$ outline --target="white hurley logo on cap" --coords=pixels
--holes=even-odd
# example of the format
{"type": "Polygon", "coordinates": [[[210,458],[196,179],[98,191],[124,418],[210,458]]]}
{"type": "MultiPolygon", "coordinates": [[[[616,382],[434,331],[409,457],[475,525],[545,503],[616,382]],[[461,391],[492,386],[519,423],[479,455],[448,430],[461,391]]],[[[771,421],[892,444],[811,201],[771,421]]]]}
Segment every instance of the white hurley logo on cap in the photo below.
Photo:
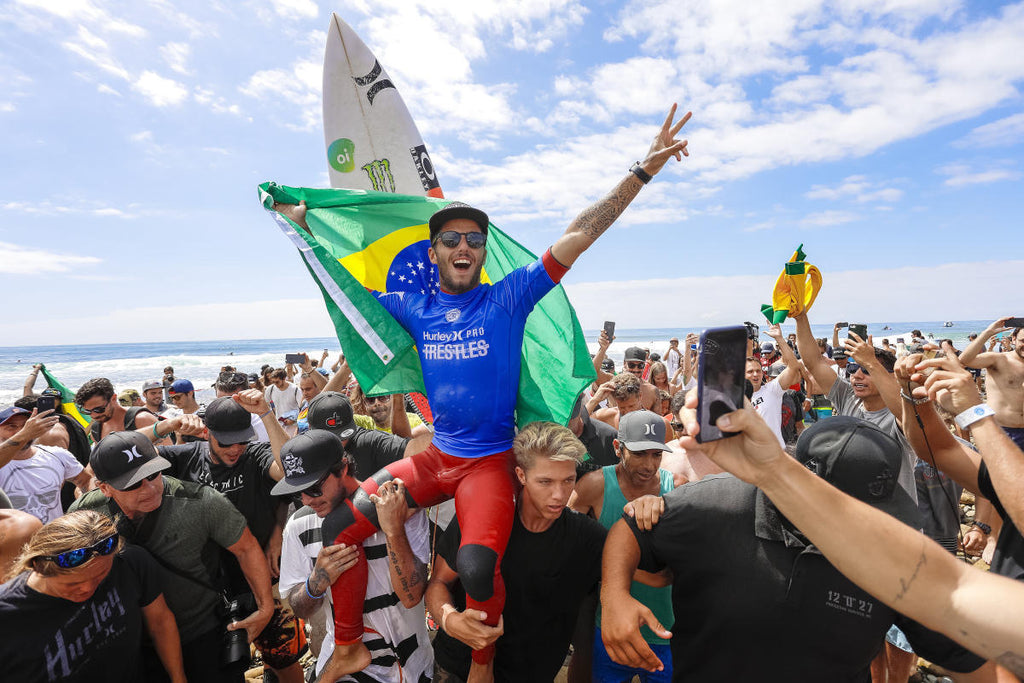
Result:
{"type": "Polygon", "coordinates": [[[130,450],[126,450],[122,452],[127,456],[128,462],[129,464],[135,459],[142,459],[144,456],[137,451],[137,446],[133,446],[130,450]]]}

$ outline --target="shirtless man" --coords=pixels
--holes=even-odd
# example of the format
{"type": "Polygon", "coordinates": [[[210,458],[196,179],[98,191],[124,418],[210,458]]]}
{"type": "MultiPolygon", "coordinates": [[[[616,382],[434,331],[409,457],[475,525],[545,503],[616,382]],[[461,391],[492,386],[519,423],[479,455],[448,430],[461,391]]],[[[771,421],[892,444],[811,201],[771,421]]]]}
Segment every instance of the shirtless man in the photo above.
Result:
{"type": "Polygon", "coordinates": [[[987,397],[986,402],[995,412],[995,420],[1018,446],[1024,449],[1024,327],[1014,327],[1010,339],[1015,343],[1011,351],[983,351],[988,340],[997,334],[1010,329],[1005,325],[1010,316],[1006,316],[995,321],[977,338],[972,341],[960,356],[960,363],[967,367],[987,370],[986,387],[987,397]]]}
{"type": "MultiPolygon", "coordinates": [[[[123,431],[131,431],[144,427],[149,427],[156,423],[159,418],[144,408],[135,408],[127,409],[116,401],[113,385],[107,378],[95,378],[89,380],[81,386],[76,394],[75,400],[81,413],[91,418],[90,433],[94,442],[97,443],[112,432],[123,431]]],[[[170,445],[169,440],[158,442],[159,445],[170,445]]]]}
{"type": "MultiPolygon", "coordinates": [[[[640,407],[652,411],[657,399],[657,391],[655,386],[643,379],[643,372],[646,364],[647,352],[636,346],[627,348],[624,354],[623,369],[623,374],[632,374],[640,381],[640,407]]],[[[615,336],[609,338],[603,329],[598,340],[599,351],[593,358],[593,365],[597,376],[596,386],[600,387],[607,382],[613,379],[613,374],[606,371],[603,366],[608,349],[615,336]]]]}
{"type": "Polygon", "coordinates": [[[591,398],[586,407],[593,419],[599,420],[617,428],[621,417],[635,411],[645,409],[643,405],[641,380],[629,372],[624,372],[601,384],[598,390],[591,398]],[[605,408],[599,408],[600,403],[606,398],[610,398],[613,405],[605,408]]]}

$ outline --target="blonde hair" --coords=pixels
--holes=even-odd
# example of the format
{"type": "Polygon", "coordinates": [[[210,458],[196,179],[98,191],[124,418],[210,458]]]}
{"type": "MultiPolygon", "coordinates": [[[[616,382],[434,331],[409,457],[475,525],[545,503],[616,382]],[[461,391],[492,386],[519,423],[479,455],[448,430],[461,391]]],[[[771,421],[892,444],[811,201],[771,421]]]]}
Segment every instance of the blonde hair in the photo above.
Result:
{"type": "Polygon", "coordinates": [[[572,461],[578,464],[582,462],[586,450],[584,446],[568,428],[552,422],[538,421],[529,424],[519,431],[514,440],[513,447],[517,465],[527,472],[532,468],[538,455],[554,461],[572,461]]]}
{"type": "MultiPolygon", "coordinates": [[[[117,532],[116,524],[109,518],[95,511],[83,510],[73,512],[49,522],[38,530],[24,547],[4,580],[8,580],[26,571],[33,571],[45,577],[72,573],[91,564],[97,558],[94,556],[76,568],[63,568],[45,557],[93,545],[117,532]]],[[[119,538],[116,552],[120,552],[123,546],[123,539],[119,538]]]]}

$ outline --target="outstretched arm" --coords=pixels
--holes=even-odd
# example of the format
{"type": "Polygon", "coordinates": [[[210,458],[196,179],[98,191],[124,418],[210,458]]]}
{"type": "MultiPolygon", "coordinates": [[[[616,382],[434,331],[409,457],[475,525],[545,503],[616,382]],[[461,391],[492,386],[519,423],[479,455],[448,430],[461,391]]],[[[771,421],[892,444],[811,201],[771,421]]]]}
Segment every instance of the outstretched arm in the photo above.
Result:
{"type": "MultiPolygon", "coordinates": [[[[568,267],[608,229],[637,195],[644,184],[636,174],[629,172],[609,194],[579,214],[551,249],[552,256],[561,264],[568,267]]],[[[640,164],[642,171],[652,177],[660,171],[671,156],[681,161],[682,156],[688,156],[686,140],[676,140],[675,137],[692,115],[689,111],[677,122],[673,123],[677,106],[673,104],[661,129],[655,138],[646,157],[640,164]]]]}
{"type": "Polygon", "coordinates": [[[801,371],[799,361],[793,351],[786,342],[779,324],[774,324],[768,328],[767,333],[775,342],[777,347],[780,351],[782,359],[786,366],[785,370],[778,377],[779,383],[781,387],[786,388],[797,382],[800,378],[801,371]]]}
{"type": "Polygon", "coordinates": [[[792,317],[796,325],[797,342],[801,360],[824,394],[828,395],[838,378],[837,374],[824,360],[812,332],[809,321],[805,314],[792,317]]]}
{"type": "MultiPolygon", "coordinates": [[[[703,444],[703,449],[711,459],[740,478],[760,487],[774,503],[819,549],[836,568],[862,588],[895,609],[934,630],[940,631],[978,654],[993,659],[1020,675],[1024,670],[1024,586],[1010,579],[978,571],[960,562],[927,537],[889,515],[843,493],[784,453],[773,439],[771,431],[749,406],[718,419],[719,428],[740,433],[740,437],[703,444]]],[[[683,446],[697,445],[692,437],[700,430],[692,420],[686,427],[691,436],[681,440],[683,446]]]]}
{"type": "Polygon", "coordinates": [[[985,344],[997,334],[1009,329],[1006,325],[1009,315],[995,321],[991,324],[976,338],[969,344],[959,356],[959,360],[962,365],[978,369],[988,367],[994,363],[1000,355],[998,352],[985,352],[985,344]]]}

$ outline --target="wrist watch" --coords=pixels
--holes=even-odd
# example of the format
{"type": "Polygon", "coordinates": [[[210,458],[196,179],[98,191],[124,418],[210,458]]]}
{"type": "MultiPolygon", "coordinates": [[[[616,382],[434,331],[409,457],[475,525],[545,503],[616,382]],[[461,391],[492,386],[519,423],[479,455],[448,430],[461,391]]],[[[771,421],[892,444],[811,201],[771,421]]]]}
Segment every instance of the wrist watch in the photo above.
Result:
{"type": "Polygon", "coordinates": [[[636,161],[628,170],[632,173],[645,184],[649,183],[652,178],[653,177],[641,167],[640,161],[636,161]]]}

